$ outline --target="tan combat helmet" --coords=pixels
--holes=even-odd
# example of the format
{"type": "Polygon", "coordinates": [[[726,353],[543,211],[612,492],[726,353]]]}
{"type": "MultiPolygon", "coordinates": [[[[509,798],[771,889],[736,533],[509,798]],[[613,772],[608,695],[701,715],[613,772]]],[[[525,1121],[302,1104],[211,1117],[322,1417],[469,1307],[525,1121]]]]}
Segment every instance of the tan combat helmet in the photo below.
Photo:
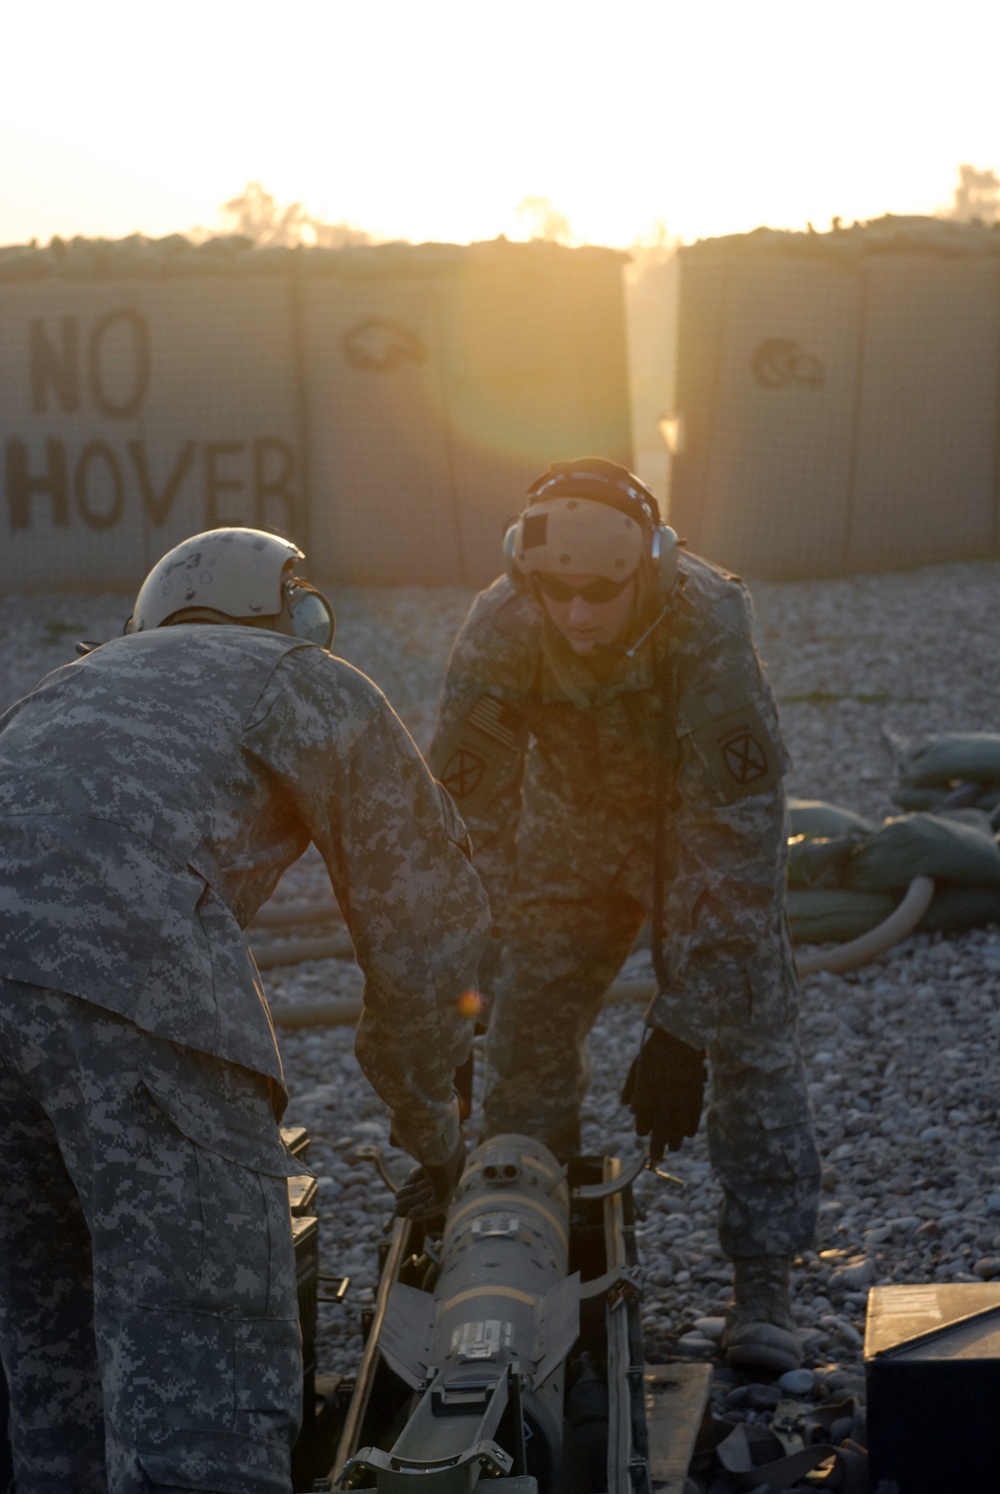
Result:
{"type": "Polygon", "coordinates": [[[175,546],[152,568],[141,587],[125,631],[134,634],[181,621],[232,622],[266,626],[329,647],[333,636],[333,612],[325,598],[307,583],[293,576],[295,563],[304,559],[304,553],[293,543],[278,536],[250,528],[226,527],[196,535],[175,546]],[[278,623],[284,613],[288,627],[278,623]]]}
{"type": "Polygon", "coordinates": [[[624,581],[637,571],[647,543],[646,535],[638,522],[627,514],[587,497],[559,496],[535,501],[518,520],[513,538],[513,559],[518,569],[528,577],[534,573],[590,575],[616,582],[624,581]]]}
{"type": "Polygon", "coordinates": [[[617,463],[596,456],[555,463],[528,488],[528,506],[506,532],[503,550],[506,573],[516,586],[528,584],[534,575],[589,575],[619,584],[638,572],[640,581],[661,598],[668,596],[676,577],[677,534],[662,522],[656,498],[637,476],[617,463]]]}

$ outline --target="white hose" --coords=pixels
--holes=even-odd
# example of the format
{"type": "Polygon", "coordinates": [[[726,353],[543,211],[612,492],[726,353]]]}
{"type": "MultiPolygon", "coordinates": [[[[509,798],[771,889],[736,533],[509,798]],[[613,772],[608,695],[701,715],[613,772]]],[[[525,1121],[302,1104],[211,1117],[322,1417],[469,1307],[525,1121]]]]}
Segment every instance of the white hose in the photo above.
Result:
{"type": "Polygon", "coordinates": [[[267,969],[279,966],[293,965],[311,960],[334,959],[349,960],[354,958],[354,946],[349,934],[344,930],[327,936],[308,938],[303,937],[277,940],[270,944],[250,947],[258,969],[267,969]]]}
{"type": "Polygon", "coordinates": [[[929,906],[934,894],[934,880],[926,876],[917,876],[912,880],[904,898],[888,917],[875,928],[853,940],[829,950],[821,951],[796,961],[796,968],[800,976],[823,972],[841,972],[861,967],[883,954],[914,931],[929,906]]]}
{"type": "Polygon", "coordinates": [[[301,1002],[290,1004],[286,1007],[271,1006],[272,1019],[276,1027],[294,1030],[311,1027],[328,1027],[342,1025],[356,1026],[362,1012],[362,998],[358,996],[312,1002],[301,1002]]]}
{"type": "Polygon", "coordinates": [[[270,902],[263,904],[256,914],[251,925],[254,928],[269,928],[288,927],[300,924],[342,922],[342,915],[338,906],[329,898],[286,907],[270,902]]]}

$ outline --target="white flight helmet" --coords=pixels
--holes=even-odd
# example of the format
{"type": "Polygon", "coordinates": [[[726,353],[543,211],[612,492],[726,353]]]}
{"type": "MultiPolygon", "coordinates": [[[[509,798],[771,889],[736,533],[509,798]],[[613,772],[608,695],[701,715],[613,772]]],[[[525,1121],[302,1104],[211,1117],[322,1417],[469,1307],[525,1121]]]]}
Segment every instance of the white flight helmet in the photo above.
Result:
{"type": "Polygon", "coordinates": [[[181,613],[193,612],[192,620],[212,621],[211,615],[244,623],[279,617],[285,611],[295,635],[329,648],[334,624],[332,609],[319,592],[293,575],[294,564],[305,556],[295,544],[278,536],[250,528],[226,527],[196,535],[175,546],[153,567],[140,588],[125,633],[135,633],[167,625],[181,613]]]}

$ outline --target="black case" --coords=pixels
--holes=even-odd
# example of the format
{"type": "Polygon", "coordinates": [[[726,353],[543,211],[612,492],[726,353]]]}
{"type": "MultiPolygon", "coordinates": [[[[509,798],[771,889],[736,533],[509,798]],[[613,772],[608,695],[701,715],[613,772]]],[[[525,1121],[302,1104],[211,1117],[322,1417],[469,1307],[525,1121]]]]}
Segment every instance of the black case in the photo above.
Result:
{"type": "Polygon", "coordinates": [[[876,1286],[869,1294],[864,1353],[867,1389],[867,1430],[872,1488],[878,1489],[880,1479],[896,1484],[900,1494],[945,1494],[951,1490],[985,1491],[1000,1488],[1000,1282],[876,1286]]]}

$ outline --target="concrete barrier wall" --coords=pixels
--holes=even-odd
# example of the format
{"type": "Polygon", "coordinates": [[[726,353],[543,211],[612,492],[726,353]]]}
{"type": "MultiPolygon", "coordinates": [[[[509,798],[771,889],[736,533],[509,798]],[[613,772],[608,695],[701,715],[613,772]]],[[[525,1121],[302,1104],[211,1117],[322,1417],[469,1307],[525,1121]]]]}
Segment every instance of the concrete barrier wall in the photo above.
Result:
{"type": "Polygon", "coordinates": [[[7,588],[69,582],[112,583],[142,575],[150,557],[186,534],[229,518],[299,527],[299,462],[286,295],[278,283],[236,284],[208,280],[154,284],[37,282],[27,286],[0,285],[0,422],[4,458],[5,540],[0,550],[0,584],[7,588]],[[248,380],[241,370],[258,365],[263,377],[248,380]]]}
{"type": "Polygon", "coordinates": [[[0,258],[0,438],[3,486],[0,588],[134,585],[163,552],[188,534],[229,522],[271,528],[303,545],[315,576],[367,584],[485,582],[498,572],[503,522],[519,509],[526,484],[551,460],[592,452],[630,461],[629,411],[620,254],[545,245],[407,246],[262,254],[241,243],[205,257],[182,241],[168,254],[146,244],[73,269],[42,251],[0,258]]]}
{"type": "Polygon", "coordinates": [[[846,541],[848,563],[853,567],[886,561],[901,565],[998,552],[997,446],[1000,400],[1000,259],[984,256],[948,258],[925,254],[874,256],[866,267],[866,305],[863,325],[862,394],[857,412],[856,461],[850,526],[846,541]]]}
{"type": "Polygon", "coordinates": [[[708,242],[682,250],[677,393],[685,444],[672,463],[670,517],[696,550],[747,574],[777,578],[882,569],[1000,552],[997,458],[1000,402],[1000,253],[988,231],[938,223],[883,221],[828,235],[761,234],[708,242]]]}

